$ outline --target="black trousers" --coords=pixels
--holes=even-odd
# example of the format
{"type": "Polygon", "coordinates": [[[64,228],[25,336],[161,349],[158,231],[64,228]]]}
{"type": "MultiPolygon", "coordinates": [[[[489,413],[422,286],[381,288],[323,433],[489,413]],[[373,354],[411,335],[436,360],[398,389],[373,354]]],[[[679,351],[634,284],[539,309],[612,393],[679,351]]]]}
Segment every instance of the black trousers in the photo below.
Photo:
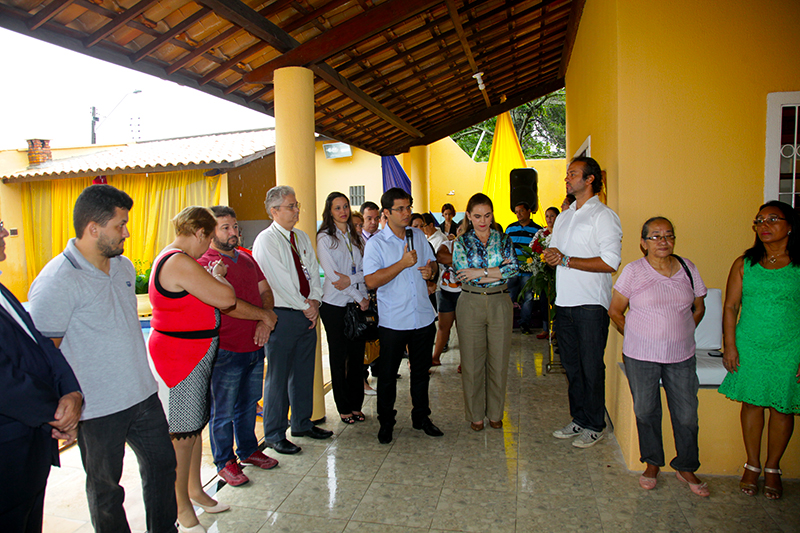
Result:
{"type": "Polygon", "coordinates": [[[336,406],[339,413],[345,415],[361,411],[364,395],[362,370],[365,350],[365,342],[349,340],[344,334],[344,318],[346,307],[340,307],[323,302],[320,307],[320,317],[325,327],[329,348],[329,357],[333,395],[336,406]]]}
{"type": "Polygon", "coordinates": [[[397,392],[397,372],[406,346],[408,346],[410,369],[410,391],[412,403],[411,417],[414,423],[420,423],[429,417],[430,413],[428,396],[429,372],[432,360],[432,352],[436,331],[434,323],[425,327],[413,330],[394,330],[383,327],[379,327],[380,355],[376,361],[378,373],[377,406],[378,418],[381,426],[394,425],[396,412],[394,408],[397,392]]]}
{"type": "Polygon", "coordinates": [[[42,531],[43,523],[43,508],[46,484],[53,458],[53,439],[42,430],[31,428],[30,436],[6,442],[0,444],[0,464],[3,480],[0,489],[0,531],[12,533],[38,533],[42,531]]]}

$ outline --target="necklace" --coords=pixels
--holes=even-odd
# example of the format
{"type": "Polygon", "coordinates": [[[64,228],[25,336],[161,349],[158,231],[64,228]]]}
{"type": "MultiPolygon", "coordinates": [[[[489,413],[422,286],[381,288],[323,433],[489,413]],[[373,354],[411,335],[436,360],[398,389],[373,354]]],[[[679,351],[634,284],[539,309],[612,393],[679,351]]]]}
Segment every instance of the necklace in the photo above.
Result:
{"type": "Polygon", "coordinates": [[[775,264],[778,258],[779,257],[785,254],[783,253],[785,252],[781,252],[779,253],[771,256],[766,260],[771,264],[775,264]]]}

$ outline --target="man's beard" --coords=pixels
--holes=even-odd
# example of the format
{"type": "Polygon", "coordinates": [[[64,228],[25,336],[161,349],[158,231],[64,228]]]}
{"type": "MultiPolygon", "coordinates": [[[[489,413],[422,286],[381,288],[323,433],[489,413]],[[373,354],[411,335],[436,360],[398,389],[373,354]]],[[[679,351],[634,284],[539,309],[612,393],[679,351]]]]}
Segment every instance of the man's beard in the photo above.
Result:
{"type": "Polygon", "coordinates": [[[104,235],[101,235],[97,241],[97,247],[99,251],[104,257],[111,258],[121,255],[124,251],[124,240],[120,241],[118,247],[112,246],[110,239],[104,235]]]}
{"type": "Polygon", "coordinates": [[[233,237],[229,238],[227,242],[222,242],[217,238],[213,236],[213,243],[216,248],[223,251],[230,252],[237,248],[238,244],[238,237],[233,237]],[[229,243],[233,240],[233,244],[229,243]]]}

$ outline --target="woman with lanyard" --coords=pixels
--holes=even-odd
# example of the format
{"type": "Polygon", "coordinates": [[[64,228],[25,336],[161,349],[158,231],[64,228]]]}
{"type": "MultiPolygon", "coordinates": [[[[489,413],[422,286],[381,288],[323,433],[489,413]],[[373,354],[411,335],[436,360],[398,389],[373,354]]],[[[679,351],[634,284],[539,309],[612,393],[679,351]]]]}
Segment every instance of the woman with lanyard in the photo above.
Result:
{"type": "Polygon", "coordinates": [[[475,432],[482,430],[487,417],[492,428],[498,429],[502,427],[507,375],[511,344],[513,307],[507,288],[507,279],[518,274],[518,266],[514,246],[509,236],[492,228],[493,220],[493,205],[489,196],[479,193],[469,198],[464,223],[466,232],[455,240],[452,257],[452,263],[462,290],[456,306],[457,328],[461,353],[462,382],[464,391],[466,418],[475,432]]]}
{"type": "Polygon", "coordinates": [[[325,327],[328,341],[332,387],[337,410],[343,423],[350,424],[366,420],[361,409],[364,395],[363,378],[363,368],[365,342],[349,340],[344,334],[344,319],[347,303],[357,302],[362,310],[367,310],[369,302],[363,272],[362,261],[364,242],[358,233],[352,220],[349,202],[346,196],[339,192],[333,192],[327,197],[322,217],[322,223],[317,234],[317,254],[325,275],[320,316],[325,327]]]}

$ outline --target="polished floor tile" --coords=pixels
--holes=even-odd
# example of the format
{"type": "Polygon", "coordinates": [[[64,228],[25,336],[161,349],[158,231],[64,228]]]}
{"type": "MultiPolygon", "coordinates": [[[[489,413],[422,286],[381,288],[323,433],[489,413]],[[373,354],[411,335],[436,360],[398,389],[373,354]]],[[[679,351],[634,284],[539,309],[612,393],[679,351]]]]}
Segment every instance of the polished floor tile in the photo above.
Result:
{"type": "MultiPolygon", "coordinates": [[[[397,402],[397,423],[391,444],[380,444],[377,439],[376,397],[364,397],[365,422],[346,426],[340,422],[330,393],[325,398],[328,417],[320,426],[336,432],[330,440],[287,437],[304,449],[300,454],[286,456],[266,448],[265,453],[279,460],[279,467],[267,471],[244,466],[251,483],[233,488],[218,480],[205,437],[202,474],[208,492],[233,508],[219,515],[197,514],[209,533],[322,532],[326,533],[533,532],[593,532],[612,533],[628,531],[800,533],[800,480],[784,480],[785,498],[775,502],[765,500],[761,491],[755,498],[740,494],[737,477],[700,476],[711,488],[711,498],[698,498],[670,472],[661,472],[656,490],[644,491],[638,486],[639,471],[628,471],[612,431],[592,448],[581,450],[571,446],[571,440],[555,440],[550,433],[569,422],[566,378],[561,374],[536,374],[536,358],[548,345],[543,341],[514,333],[503,428],[474,432],[464,417],[457,335],[451,337],[451,348],[430,376],[429,391],[432,421],[445,432],[443,437],[433,438],[411,427],[408,365],[401,363],[397,402]]],[[[46,497],[45,533],[90,533],[92,529],[86,504],[83,467],[76,447],[62,454],[62,469],[53,469],[46,497]]],[[[128,452],[125,462],[126,509],[133,532],[144,531],[144,516],[136,457],[128,452]]],[[[261,435],[260,421],[255,432],[261,435]]]]}

